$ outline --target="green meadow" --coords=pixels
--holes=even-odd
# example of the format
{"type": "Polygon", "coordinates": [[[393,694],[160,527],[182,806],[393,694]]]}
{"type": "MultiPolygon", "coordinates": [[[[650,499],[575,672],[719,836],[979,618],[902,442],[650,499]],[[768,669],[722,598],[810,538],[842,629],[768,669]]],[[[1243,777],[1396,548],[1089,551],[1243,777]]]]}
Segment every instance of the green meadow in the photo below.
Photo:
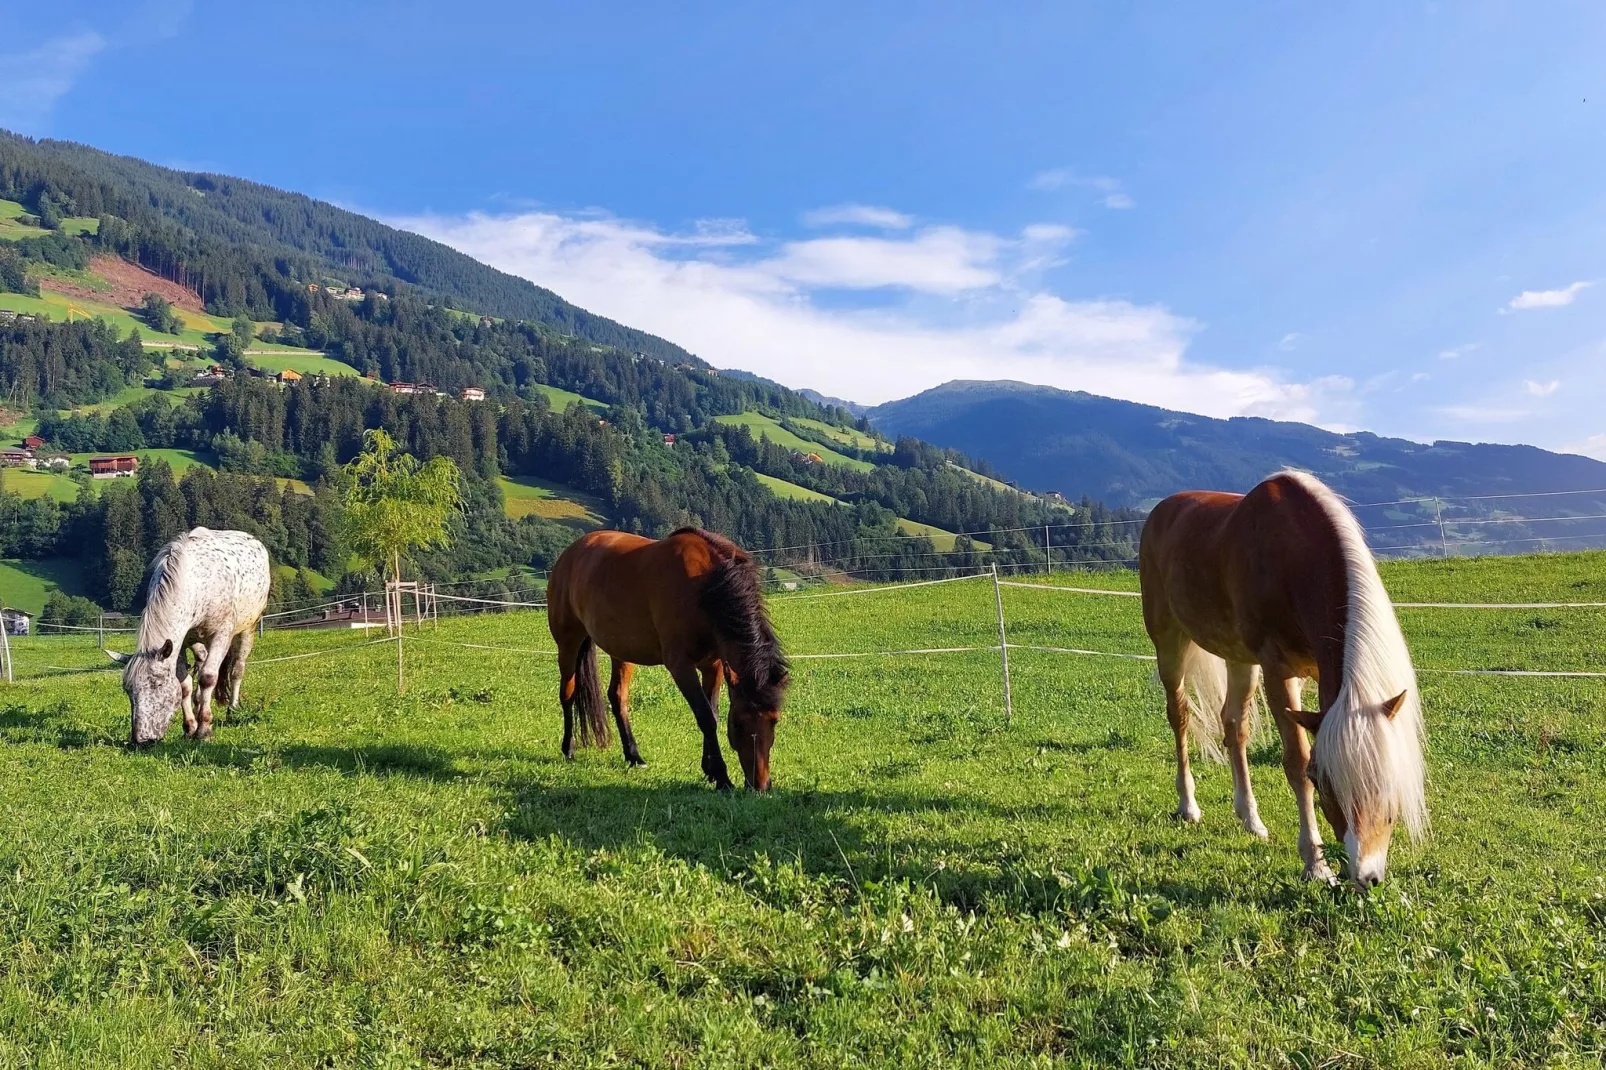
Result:
{"type": "MultiPolygon", "coordinates": [[[[1395,845],[1387,883],[1368,895],[1300,882],[1292,801],[1271,739],[1252,748],[1252,768],[1271,842],[1252,840],[1234,820],[1225,768],[1196,764],[1203,824],[1176,825],[1170,735],[1147,662],[1011,650],[1014,721],[1004,723],[997,651],[896,656],[877,651],[997,644],[991,583],[974,580],[837,597],[775,596],[774,624],[797,660],[768,795],[714,793],[700,778],[692,717],[660,668],[637,675],[634,724],[648,768],[626,769],[616,747],[563,761],[551,644],[539,612],[447,620],[404,641],[406,693],[397,695],[397,646],[346,632],[266,634],[246,679],[247,705],[219,717],[216,740],[127,752],[128,703],[92,639],[15,639],[17,676],[0,711],[0,948],[0,1066],[322,1066],[1600,1066],[1606,1029],[1606,679],[1449,675],[1464,668],[1606,671],[1606,613],[1592,609],[1400,611],[1420,675],[1429,730],[1431,837],[1395,845]]],[[[1384,581],[1408,601],[1606,601],[1606,554],[1390,564],[1384,581]]],[[[1010,642],[1140,654],[1148,651],[1134,599],[1004,587],[1010,642]]],[[[1131,573],[1055,574],[1051,583],[1133,590],[1131,573]]]]}
{"type": "Polygon", "coordinates": [[[756,438],[766,438],[783,448],[797,452],[818,454],[825,463],[842,465],[862,471],[870,471],[875,465],[836,452],[825,446],[801,437],[783,427],[779,421],[761,413],[748,411],[740,414],[716,416],[714,421],[725,424],[746,426],[756,438]]]}

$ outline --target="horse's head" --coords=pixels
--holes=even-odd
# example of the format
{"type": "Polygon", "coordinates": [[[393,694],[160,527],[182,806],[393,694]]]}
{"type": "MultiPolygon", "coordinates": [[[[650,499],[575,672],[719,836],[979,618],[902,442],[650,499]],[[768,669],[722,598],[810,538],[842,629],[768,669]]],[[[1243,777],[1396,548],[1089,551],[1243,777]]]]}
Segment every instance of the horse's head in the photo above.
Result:
{"type": "Polygon", "coordinates": [[[183,701],[183,681],[185,674],[182,653],[169,638],[159,649],[138,651],[130,655],[108,653],[113,659],[124,665],[123,684],[131,702],[131,724],[130,745],[138,747],[148,746],[160,740],[166,733],[177,709],[183,701]]]}
{"type": "Polygon", "coordinates": [[[727,668],[727,680],[730,686],[730,701],[727,722],[727,733],[730,744],[737,753],[743,769],[746,785],[757,792],[770,789],[769,756],[786,690],[789,685],[789,675],[783,667],[776,666],[769,680],[757,684],[741,680],[734,671],[727,668]]]}
{"type": "Polygon", "coordinates": [[[1416,836],[1426,821],[1421,753],[1412,716],[1398,716],[1412,695],[1404,691],[1396,697],[1374,705],[1355,704],[1336,717],[1334,710],[1322,719],[1308,774],[1318,789],[1321,805],[1336,835],[1345,842],[1351,880],[1360,890],[1374,887],[1384,880],[1393,830],[1401,822],[1416,836]]]}

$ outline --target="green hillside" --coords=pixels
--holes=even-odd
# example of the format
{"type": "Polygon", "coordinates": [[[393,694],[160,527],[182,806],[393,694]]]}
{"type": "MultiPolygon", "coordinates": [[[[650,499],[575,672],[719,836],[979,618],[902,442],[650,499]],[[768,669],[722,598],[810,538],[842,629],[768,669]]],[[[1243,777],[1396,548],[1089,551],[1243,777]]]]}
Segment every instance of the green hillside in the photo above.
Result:
{"type": "Polygon", "coordinates": [[[82,578],[82,565],[79,560],[68,558],[26,560],[8,559],[0,560],[0,604],[36,615],[41,611],[50,594],[58,590],[70,595],[82,595],[86,593],[82,578]]]}
{"type": "Polygon", "coordinates": [[[545,384],[534,384],[536,390],[547,397],[550,407],[557,412],[562,412],[574,405],[578,404],[592,411],[600,413],[606,411],[608,407],[605,403],[567,390],[545,384]]]}
{"type": "Polygon", "coordinates": [[[716,416],[715,421],[724,424],[746,426],[757,437],[764,438],[786,449],[805,454],[818,454],[826,464],[838,464],[861,471],[870,471],[875,466],[870,463],[838,453],[823,445],[803,438],[786,429],[774,418],[758,412],[749,411],[738,414],[716,416]]]}
{"type": "Polygon", "coordinates": [[[761,473],[755,473],[756,479],[779,497],[795,500],[812,501],[841,504],[838,499],[791,482],[761,473]]]}
{"type": "Polygon", "coordinates": [[[527,476],[519,477],[501,477],[497,481],[503,492],[505,512],[509,519],[515,520],[530,516],[576,524],[585,527],[598,527],[605,523],[605,504],[595,497],[563,485],[527,476]]]}

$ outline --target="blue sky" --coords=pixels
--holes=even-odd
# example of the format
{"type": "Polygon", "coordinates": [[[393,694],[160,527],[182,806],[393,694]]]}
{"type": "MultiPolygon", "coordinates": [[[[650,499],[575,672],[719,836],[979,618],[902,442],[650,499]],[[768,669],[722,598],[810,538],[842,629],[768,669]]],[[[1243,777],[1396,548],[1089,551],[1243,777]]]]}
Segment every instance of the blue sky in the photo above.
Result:
{"type": "Polygon", "coordinates": [[[605,314],[668,336],[713,361],[866,402],[888,400],[951,378],[1019,378],[1222,415],[1257,414],[1427,438],[1524,441],[1606,457],[1606,45],[1606,11],[1597,3],[1122,5],[920,5],[719,5],[357,4],[277,5],[72,3],[0,9],[0,125],[186,167],[218,170],[313,194],[430,234],[605,314]]]}

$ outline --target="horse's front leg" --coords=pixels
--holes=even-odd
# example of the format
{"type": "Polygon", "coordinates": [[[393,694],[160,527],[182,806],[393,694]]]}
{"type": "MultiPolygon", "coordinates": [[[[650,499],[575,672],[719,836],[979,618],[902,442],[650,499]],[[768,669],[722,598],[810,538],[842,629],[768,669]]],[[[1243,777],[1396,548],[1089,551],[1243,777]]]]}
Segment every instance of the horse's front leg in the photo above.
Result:
{"type": "Polygon", "coordinates": [[[1254,693],[1260,677],[1258,666],[1231,662],[1228,666],[1228,691],[1222,715],[1224,741],[1228,754],[1234,789],[1234,810],[1246,830],[1261,840],[1268,839],[1268,831],[1260,818],[1252,786],[1247,752],[1253,713],[1254,693]]]}
{"type": "Polygon", "coordinates": [[[733,788],[719,743],[717,715],[704,690],[696,667],[689,662],[681,661],[667,666],[678,688],[693,711],[697,724],[703,735],[702,772],[719,790],[729,790],[733,788]]]}
{"type": "MultiPolygon", "coordinates": [[[[185,736],[191,738],[195,736],[198,727],[195,712],[194,694],[195,688],[188,659],[182,652],[177,669],[181,676],[181,707],[185,736]]],[[[187,650],[194,655],[196,665],[199,666],[205,659],[207,650],[204,644],[195,642],[187,650]]]]}
{"type": "Polygon", "coordinates": [[[206,654],[199,667],[199,692],[196,700],[195,727],[193,732],[186,732],[193,738],[204,740],[212,736],[212,699],[220,677],[221,666],[229,650],[229,643],[213,642],[206,650],[206,654]]]}
{"type": "Polygon", "coordinates": [[[1336,878],[1322,854],[1323,840],[1317,823],[1314,786],[1308,776],[1311,749],[1306,730],[1295,722],[1288,711],[1300,709],[1302,682],[1300,677],[1280,677],[1268,672],[1266,676],[1266,692],[1283,744],[1283,765],[1286,777],[1295,795],[1299,811],[1299,851],[1304,864],[1304,879],[1331,884],[1336,883],[1336,878]]]}

